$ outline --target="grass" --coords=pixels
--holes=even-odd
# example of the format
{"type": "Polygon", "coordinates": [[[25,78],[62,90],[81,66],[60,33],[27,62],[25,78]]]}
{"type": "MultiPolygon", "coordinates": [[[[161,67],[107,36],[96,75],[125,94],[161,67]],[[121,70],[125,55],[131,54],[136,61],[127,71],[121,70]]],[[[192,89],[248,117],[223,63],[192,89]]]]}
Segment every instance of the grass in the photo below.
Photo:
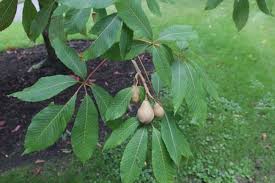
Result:
{"type": "MultiPolygon", "coordinates": [[[[198,0],[183,0],[173,5],[163,5],[163,17],[157,17],[150,15],[154,32],[157,33],[167,26],[175,24],[192,24],[199,34],[200,39],[192,43],[191,50],[187,53],[189,57],[201,63],[206,69],[210,76],[217,84],[221,98],[221,102],[209,101],[209,118],[205,127],[200,129],[192,126],[186,126],[185,132],[195,152],[195,158],[187,162],[179,171],[178,182],[202,181],[207,182],[233,182],[237,179],[242,180],[253,179],[257,182],[264,182],[268,183],[275,182],[275,148],[273,144],[275,140],[275,60],[275,19],[264,15],[255,8],[255,3],[251,7],[251,12],[247,26],[238,33],[231,18],[232,8],[232,2],[225,2],[217,9],[210,11],[203,11],[204,3],[198,0]],[[260,139],[263,133],[267,134],[267,140],[260,139]]],[[[42,175],[36,176],[30,171],[34,167],[21,167],[3,174],[2,179],[11,182],[29,182],[37,179],[37,182],[47,182],[49,177],[53,182],[68,182],[73,181],[75,176],[82,182],[119,182],[119,174],[118,170],[121,153],[121,148],[107,154],[97,152],[93,159],[83,166],[71,158],[64,167],[56,166],[60,163],[49,162],[44,168],[42,175]]],[[[25,47],[32,46],[25,36],[19,24],[14,24],[7,30],[0,33],[0,50],[15,47],[25,47]]],[[[140,182],[153,182],[151,169],[147,167],[143,172],[140,182]]]]}

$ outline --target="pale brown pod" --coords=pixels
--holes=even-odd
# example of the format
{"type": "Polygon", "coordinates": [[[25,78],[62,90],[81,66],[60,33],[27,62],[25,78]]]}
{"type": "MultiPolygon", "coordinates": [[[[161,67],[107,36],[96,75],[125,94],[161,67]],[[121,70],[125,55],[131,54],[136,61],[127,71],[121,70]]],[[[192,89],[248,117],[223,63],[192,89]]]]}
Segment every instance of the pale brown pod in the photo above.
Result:
{"type": "Polygon", "coordinates": [[[134,85],[132,87],[132,101],[136,103],[138,103],[140,100],[140,91],[138,86],[134,85]]]}
{"type": "Polygon", "coordinates": [[[142,104],[138,110],[137,115],[139,121],[144,124],[148,124],[152,122],[154,118],[154,112],[149,101],[148,100],[144,100],[142,104]]]}
{"type": "Polygon", "coordinates": [[[155,103],[154,108],[153,106],[154,114],[155,116],[159,118],[162,118],[165,114],[165,112],[163,108],[159,103],[155,103]]]}

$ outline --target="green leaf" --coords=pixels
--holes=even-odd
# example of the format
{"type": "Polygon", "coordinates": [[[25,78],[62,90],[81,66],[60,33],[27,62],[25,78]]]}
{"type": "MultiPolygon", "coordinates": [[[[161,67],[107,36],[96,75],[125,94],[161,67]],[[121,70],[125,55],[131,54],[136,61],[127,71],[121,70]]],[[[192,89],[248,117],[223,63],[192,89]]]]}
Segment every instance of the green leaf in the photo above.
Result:
{"type": "Polygon", "coordinates": [[[119,43],[115,43],[102,57],[102,58],[109,59],[113,61],[125,61],[130,60],[145,52],[146,50],[149,46],[148,44],[142,41],[134,40],[132,43],[130,50],[126,55],[124,58],[120,53],[120,48],[119,43]]]}
{"type": "Polygon", "coordinates": [[[45,29],[46,27],[49,23],[51,13],[55,5],[56,4],[52,3],[47,6],[42,8],[36,15],[31,24],[30,29],[29,38],[33,41],[35,41],[42,33],[45,29]]]}
{"type": "Polygon", "coordinates": [[[222,0],[207,0],[207,4],[206,5],[205,10],[210,10],[215,8],[222,2],[224,1],[222,0]]]}
{"type": "Polygon", "coordinates": [[[93,9],[94,13],[96,13],[96,16],[95,23],[99,21],[103,18],[107,16],[107,12],[105,8],[100,8],[102,9],[93,9]]]}
{"type": "Polygon", "coordinates": [[[92,91],[98,106],[99,110],[100,113],[103,119],[104,121],[105,119],[105,114],[109,106],[112,101],[113,97],[105,90],[101,87],[97,85],[92,85],[92,91]]]}
{"type": "Polygon", "coordinates": [[[66,13],[64,25],[65,27],[65,32],[69,34],[79,33],[84,34],[86,34],[87,30],[86,29],[86,25],[90,16],[91,12],[91,10],[90,8],[86,8],[84,9],[71,9],[66,13]]]}
{"type": "Polygon", "coordinates": [[[168,54],[168,50],[162,45],[161,45],[158,47],[153,46],[152,48],[153,62],[157,73],[161,80],[168,86],[172,85],[171,84],[171,80],[172,76],[170,66],[170,62],[172,62],[173,58],[170,57],[170,54],[168,54]]]}
{"type": "Polygon", "coordinates": [[[1,31],[5,29],[10,26],[15,16],[17,8],[18,0],[2,0],[0,3],[0,31],[1,31]]]}
{"type": "Polygon", "coordinates": [[[120,45],[120,52],[123,59],[126,55],[131,49],[134,33],[133,30],[132,30],[125,24],[123,24],[120,40],[119,47],[120,45]]]}
{"type": "Polygon", "coordinates": [[[62,62],[65,65],[77,75],[84,79],[86,77],[87,73],[87,67],[85,62],[81,61],[81,60],[78,54],[74,49],[65,44],[66,38],[64,31],[63,12],[67,9],[63,7],[65,6],[59,6],[55,11],[53,17],[52,15],[51,23],[49,29],[49,35],[51,43],[54,49],[57,56],[62,62]]]}
{"type": "Polygon", "coordinates": [[[24,4],[23,13],[22,23],[25,31],[28,37],[30,36],[30,29],[32,21],[33,21],[37,14],[37,11],[34,5],[31,0],[25,0],[24,4]]]}
{"type": "Polygon", "coordinates": [[[98,141],[98,115],[96,107],[89,95],[86,95],[83,100],[78,111],[72,131],[72,144],[73,150],[77,157],[83,162],[87,161],[91,156],[95,149],[98,141]]]}
{"type": "Polygon", "coordinates": [[[86,63],[80,60],[80,58],[75,50],[66,45],[63,41],[57,38],[57,39],[52,40],[51,42],[55,50],[56,54],[58,57],[62,62],[65,65],[70,69],[77,75],[84,79],[85,78],[87,74],[87,70],[86,63]]]}
{"type": "Polygon", "coordinates": [[[69,76],[61,75],[58,75],[54,76],[44,77],[40,79],[32,86],[28,88],[26,88],[22,91],[14,93],[8,96],[12,96],[17,98],[23,101],[34,102],[42,101],[45,100],[49,99],[58,94],[64,90],[76,84],[77,82],[76,80],[69,76]]]}
{"type": "Polygon", "coordinates": [[[95,9],[105,8],[113,4],[112,0],[58,0],[60,3],[70,7],[78,9],[91,8],[97,8],[95,9]]]}
{"type": "Polygon", "coordinates": [[[106,121],[113,120],[114,120],[122,116],[126,111],[131,100],[132,96],[132,88],[127,88],[118,92],[110,104],[105,114],[105,117],[106,121]]]}
{"type": "Polygon", "coordinates": [[[257,2],[257,4],[260,10],[264,13],[268,15],[272,15],[272,9],[274,2],[271,0],[256,0],[257,2]]]}
{"type": "Polygon", "coordinates": [[[91,31],[91,33],[92,33],[98,36],[94,41],[90,47],[83,53],[84,60],[87,60],[99,57],[100,56],[105,53],[108,49],[110,49],[117,39],[121,30],[122,25],[122,21],[119,18],[116,13],[105,17],[96,23],[93,27],[91,31]]]}
{"type": "Polygon", "coordinates": [[[120,145],[130,137],[136,130],[139,125],[139,123],[136,118],[130,118],[125,122],[120,125],[120,127],[119,127],[113,131],[111,135],[106,142],[104,146],[104,150],[106,150],[114,148],[120,145]]]}
{"type": "Polygon", "coordinates": [[[143,127],[143,128],[138,129],[135,134],[127,145],[123,154],[123,155],[120,166],[120,172],[122,183],[133,183],[139,176],[142,170],[146,158],[147,148],[148,138],[148,134],[147,129],[143,127]]]}
{"type": "Polygon", "coordinates": [[[151,75],[152,80],[152,84],[154,89],[157,94],[158,96],[163,88],[163,84],[160,78],[157,73],[155,73],[151,75]]]}
{"type": "Polygon", "coordinates": [[[130,28],[139,34],[151,40],[153,39],[153,34],[152,29],[150,23],[143,10],[141,4],[140,0],[134,0],[128,1],[122,0],[118,0],[115,4],[118,14],[127,25],[130,28]]]}
{"type": "Polygon", "coordinates": [[[177,62],[173,64],[172,69],[173,76],[172,77],[172,92],[173,98],[174,112],[176,113],[183,101],[184,98],[188,106],[193,113],[193,123],[198,123],[206,120],[207,114],[207,105],[205,101],[206,96],[205,95],[204,87],[203,86],[203,82],[200,77],[201,76],[191,64],[187,62],[183,62],[177,61],[177,62]]]}
{"type": "Polygon", "coordinates": [[[156,15],[159,16],[161,16],[161,13],[159,5],[157,1],[158,0],[145,0],[147,1],[147,5],[151,12],[156,15]]]}
{"type": "Polygon", "coordinates": [[[174,183],[175,178],[176,174],[176,169],[173,162],[170,157],[167,151],[164,143],[162,139],[161,140],[161,135],[159,131],[155,128],[153,128],[152,137],[152,164],[154,175],[159,183],[174,183]]]}
{"type": "Polygon", "coordinates": [[[239,31],[246,25],[249,15],[249,1],[247,0],[235,0],[234,3],[233,19],[237,28],[239,31]]]}
{"type": "Polygon", "coordinates": [[[165,144],[171,158],[174,162],[175,164],[179,166],[182,156],[188,157],[190,156],[189,152],[191,152],[187,142],[183,135],[179,130],[173,118],[165,114],[165,116],[162,121],[161,124],[161,132],[162,138],[165,144]]]}
{"type": "Polygon", "coordinates": [[[54,144],[63,133],[67,125],[73,114],[75,108],[76,94],[63,106],[50,104],[50,105],[34,116],[30,125],[27,132],[25,142],[25,150],[24,154],[30,153],[36,151],[42,150],[54,144]]]}
{"type": "Polygon", "coordinates": [[[160,33],[160,37],[157,39],[160,41],[178,41],[176,42],[184,41],[188,41],[196,39],[198,39],[198,35],[196,31],[193,30],[192,26],[188,25],[174,25],[167,28],[163,31],[160,33]]]}

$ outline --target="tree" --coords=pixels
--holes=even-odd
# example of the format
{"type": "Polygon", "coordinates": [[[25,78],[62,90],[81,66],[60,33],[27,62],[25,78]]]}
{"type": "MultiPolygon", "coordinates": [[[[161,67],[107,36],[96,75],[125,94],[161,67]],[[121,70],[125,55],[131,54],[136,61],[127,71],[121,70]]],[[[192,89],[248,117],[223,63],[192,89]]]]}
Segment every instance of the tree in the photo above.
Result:
{"type": "MultiPolygon", "coordinates": [[[[85,95],[77,112],[71,137],[73,152],[83,163],[91,157],[98,141],[98,115],[107,123],[122,122],[119,126],[114,129],[104,146],[104,150],[114,148],[127,141],[127,144],[120,164],[121,180],[126,183],[134,182],[139,175],[146,159],[147,151],[151,150],[152,156],[151,160],[154,174],[157,181],[165,183],[173,182],[176,175],[176,169],[182,160],[193,156],[188,143],[178,124],[179,112],[187,105],[193,116],[191,123],[199,125],[203,123],[207,116],[207,109],[206,96],[209,95],[218,100],[218,95],[212,82],[202,68],[195,62],[185,57],[184,52],[188,46],[188,41],[198,38],[197,33],[189,25],[176,25],[166,28],[158,35],[154,35],[149,21],[144,11],[140,0],[66,0],[52,1],[40,0],[41,10],[37,13],[30,0],[26,0],[23,23],[24,29],[31,40],[35,40],[38,36],[46,30],[49,35],[49,40],[57,56],[64,65],[72,71],[77,77],[62,75],[43,77],[32,86],[23,90],[9,95],[24,101],[31,102],[36,102],[48,99],[68,88],[75,85],[79,86],[74,95],[63,105],[51,104],[34,116],[26,134],[25,145],[25,154],[46,149],[57,141],[66,128],[68,122],[75,112],[75,105],[79,91],[84,89],[85,95]],[[132,61],[137,73],[133,79],[133,86],[120,91],[113,97],[105,90],[90,80],[98,69],[109,60],[132,61]],[[90,16],[92,8],[96,12],[95,23],[89,33],[97,36],[92,45],[80,54],[66,44],[66,38],[68,34],[77,33],[86,33],[86,23],[90,16]],[[139,55],[146,51],[151,54],[156,71],[150,80],[142,64],[139,55]],[[103,59],[91,73],[87,73],[87,67],[85,61],[98,57],[103,59]],[[125,115],[130,102],[141,104],[136,116],[129,117],[125,115]],[[114,13],[107,13],[106,8],[112,5],[116,8],[114,13]],[[169,45],[175,42],[179,49],[172,50],[169,45]],[[95,102],[91,99],[91,95],[95,98],[95,102]]],[[[1,16],[0,27],[1,31],[10,25],[14,16],[18,0],[3,0],[0,4],[1,16]]],[[[248,0],[235,0],[233,18],[238,29],[242,29],[248,19],[249,9],[248,0]]],[[[159,16],[161,14],[158,0],[147,0],[147,4],[151,12],[159,16]]],[[[264,13],[271,15],[271,6],[264,1],[256,1],[264,13]]],[[[212,9],[218,6],[223,0],[208,0],[206,9],[212,9]]],[[[170,2],[170,0],[161,0],[165,2],[170,2]]]]}

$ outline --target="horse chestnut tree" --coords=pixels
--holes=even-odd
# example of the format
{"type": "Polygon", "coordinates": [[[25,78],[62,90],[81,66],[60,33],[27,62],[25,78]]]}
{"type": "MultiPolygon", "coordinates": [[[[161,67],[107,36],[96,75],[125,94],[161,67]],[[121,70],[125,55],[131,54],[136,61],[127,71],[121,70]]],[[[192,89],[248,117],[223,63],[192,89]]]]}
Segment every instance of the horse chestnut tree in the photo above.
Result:
{"type": "MultiPolygon", "coordinates": [[[[28,129],[25,140],[25,154],[43,150],[54,144],[59,139],[75,112],[76,116],[71,134],[72,149],[75,155],[84,162],[90,158],[97,147],[98,139],[98,121],[99,115],[106,122],[117,120],[123,120],[120,126],[114,129],[112,133],[104,145],[104,151],[118,146],[125,142],[128,142],[124,151],[120,166],[121,182],[130,183],[135,181],[141,172],[149,150],[151,150],[151,159],[154,176],[158,182],[171,183],[175,180],[176,170],[182,159],[192,156],[188,143],[174,116],[185,102],[193,115],[192,123],[200,124],[206,119],[207,113],[206,93],[217,99],[218,96],[214,86],[203,70],[197,63],[185,57],[183,53],[186,49],[188,41],[198,37],[196,32],[189,25],[176,25],[166,28],[158,35],[154,34],[149,21],[143,9],[142,0],[38,0],[42,7],[38,12],[31,0],[24,0],[23,26],[29,38],[34,41],[47,27],[50,42],[57,56],[64,65],[73,72],[76,76],[58,75],[40,78],[33,86],[9,95],[23,101],[32,102],[37,102],[49,99],[70,87],[78,84],[78,88],[65,105],[51,104],[34,116],[28,129]],[[112,60],[130,61],[134,65],[136,72],[132,87],[126,88],[120,91],[113,97],[105,90],[91,81],[95,72],[106,62],[112,60]],[[91,34],[96,36],[91,46],[82,53],[78,53],[66,44],[67,36],[74,33],[91,34]],[[139,55],[147,51],[152,55],[152,59],[156,72],[152,76],[150,81],[145,69],[140,67],[142,63],[139,55]],[[130,102],[141,104],[136,117],[129,117],[125,115],[130,102]],[[92,72],[88,74],[86,62],[95,58],[103,59],[92,72]],[[78,94],[82,89],[86,92],[77,111],[75,107],[78,94]],[[93,18],[95,23],[88,32],[86,27],[92,11],[93,18]],[[164,98],[171,98],[172,107],[165,107],[164,98]],[[179,48],[173,50],[168,46],[175,43],[179,48]],[[105,8],[113,7],[110,12],[105,8]],[[96,101],[91,99],[92,94],[96,101]]],[[[1,0],[0,5],[0,30],[7,28],[12,22],[16,11],[18,0],[1,0]]],[[[249,0],[235,0],[233,18],[239,31],[244,26],[248,18],[249,10],[249,0]]],[[[147,0],[147,5],[153,14],[160,17],[161,13],[158,0],[147,0]]],[[[271,15],[270,4],[265,0],[257,0],[258,5],[264,13],[271,15]]],[[[206,9],[212,9],[218,6],[223,0],[208,0],[206,9]]],[[[172,2],[172,0],[160,0],[166,3],[172,2]]]]}

